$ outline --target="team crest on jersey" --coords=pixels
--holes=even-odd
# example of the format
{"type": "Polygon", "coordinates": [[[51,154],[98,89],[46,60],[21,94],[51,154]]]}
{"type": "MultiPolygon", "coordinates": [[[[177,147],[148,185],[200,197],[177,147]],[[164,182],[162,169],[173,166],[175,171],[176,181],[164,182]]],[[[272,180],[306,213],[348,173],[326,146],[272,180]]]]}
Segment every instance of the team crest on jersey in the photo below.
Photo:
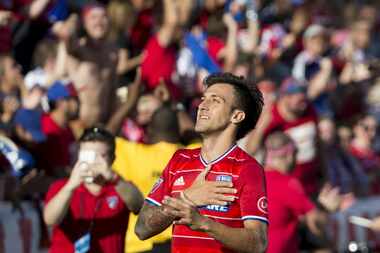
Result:
{"type": "Polygon", "coordinates": [[[257,206],[260,211],[266,214],[268,213],[267,207],[268,208],[267,198],[265,197],[261,197],[257,202],[257,206]]]}
{"type": "Polygon", "coordinates": [[[107,200],[108,207],[111,209],[115,209],[117,207],[118,201],[118,197],[116,196],[110,196],[112,197],[108,197],[107,200]]]}
{"type": "Polygon", "coordinates": [[[232,176],[228,175],[219,175],[216,177],[216,181],[232,182],[232,176]]]}
{"type": "Polygon", "coordinates": [[[161,177],[160,177],[153,186],[151,192],[149,193],[151,193],[155,192],[158,188],[164,181],[161,177]]]}

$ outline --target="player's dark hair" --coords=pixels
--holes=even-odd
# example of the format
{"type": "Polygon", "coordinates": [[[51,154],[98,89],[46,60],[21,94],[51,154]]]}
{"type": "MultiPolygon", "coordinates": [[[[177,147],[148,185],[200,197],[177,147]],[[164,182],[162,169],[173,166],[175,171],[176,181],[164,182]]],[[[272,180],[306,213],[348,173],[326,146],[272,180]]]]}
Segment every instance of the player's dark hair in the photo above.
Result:
{"type": "Polygon", "coordinates": [[[235,101],[235,106],[239,109],[245,112],[245,117],[243,121],[239,124],[237,134],[237,139],[244,137],[248,132],[254,128],[260,116],[264,104],[263,100],[263,96],[261,92],[257,87],[256,84],[248,82],[244,77],[240,76],[236,76],[230,73],[218,73],[216,74],[212,74],[204,79],[204,84],[208,87],[217,84],[227,84],[231,85],[234,89],[235,101]]]}
{"type": "Polygon", "coordinates": [[[114,135],[105,129],[101,127],[95,126],[96,127],[92,127],[85,129],[82,135],[79,140],[80,143],[87,142],[100,142],[105,144],[108,148],[108,158],[111,165],[115,158],[115,147],[116,149],[115,139],[114,135]]]}

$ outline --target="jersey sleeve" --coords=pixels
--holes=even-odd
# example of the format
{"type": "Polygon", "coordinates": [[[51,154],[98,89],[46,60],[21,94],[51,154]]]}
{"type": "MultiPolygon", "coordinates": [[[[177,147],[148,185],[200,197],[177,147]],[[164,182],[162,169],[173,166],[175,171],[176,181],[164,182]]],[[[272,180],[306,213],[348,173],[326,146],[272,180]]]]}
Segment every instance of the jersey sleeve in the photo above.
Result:
{"type": "Polygon", "coordinates": [[[259,220],[268,223],[267,197],[266,190],[266,184],[264,171],[262,167],[257,163],[252,163],[246,167],[242,169],[240,176],[242,179],[242,185],[240,197],[240,207],[241,215],[243,220],[259,220]]]}
{"type": "Polygon", "coordinates": [[[166,196],[170,196],[171,192],[171,172],[177,158],[176,153],[175,153],[165,168],[160,177],[153,186],[150,192],[146,198],[145,201],[152,205],[159,206],[161,206],[162,199],[166,196]]]}
{"type": "Polygon", "coordinates": [[[292,197],[288,199],[287,204],[290,209],[298,216],[302,216],[304,215],[315,208],[315,206],[306,194],[300,182],[295,178],[294,178],[288,181],[289,196],[291,196],[292,197]]]}

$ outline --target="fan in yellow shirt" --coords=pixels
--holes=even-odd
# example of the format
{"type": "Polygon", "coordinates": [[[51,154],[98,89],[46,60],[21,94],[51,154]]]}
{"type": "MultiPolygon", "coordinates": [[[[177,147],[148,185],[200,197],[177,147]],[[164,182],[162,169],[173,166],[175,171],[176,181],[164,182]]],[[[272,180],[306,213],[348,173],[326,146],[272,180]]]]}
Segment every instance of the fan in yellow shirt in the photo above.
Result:
{"type": "MultiPolygon", "coordinates": [[[[152,144],[144,144],[131,142],[121,138],[117,138],[116,143],[116,159],[113,168],[121,177],[134,183],[145,196],[149,193],[153,185],[158,179],[170,159],[177,149],[181,148],[179,141],[179,127],[176,112],[167,106],[162,106],[154,113],[148,127],[148,134],[152,144]]],[[[138,217],[131,213],[126,238],[126,252],[140,252],[152,250],[154,244],[167,243],[171,238],[171,227],[167,229],[162,233],[148,240],[142,241],[138,239],[134,232],[134,228],[138,217]]]]}

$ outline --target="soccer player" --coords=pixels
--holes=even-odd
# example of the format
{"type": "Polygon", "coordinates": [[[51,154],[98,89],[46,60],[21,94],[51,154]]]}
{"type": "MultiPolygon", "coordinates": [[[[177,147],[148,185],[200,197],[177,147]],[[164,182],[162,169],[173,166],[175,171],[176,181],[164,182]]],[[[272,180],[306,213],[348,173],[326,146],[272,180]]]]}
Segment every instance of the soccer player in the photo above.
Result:
{"type": "Polygon", "coordinates": [[[254,86],[249,89],[247,80],[227,73],[209,75],[204,81],[206,88],[199,106],[195,129],[203,138],[202,148],[196,149],[186,149],[177,151],[169,162],[162,175],[149,194],[139,216],[135,229],[136,233],[140,239],[146,239],[159,233],[174,222],[172,246],[172,252],[264,252],[267,244],[267,209],[265,179],[263,169],[255,160],[236,145],[236,141],[243,136],[254,127],[262,111],[263,101],[261,92],[254,86]]]}
{"type": "Polygon", "coordinates": [[[85,130],[80,140],[79,159],[72,171],[69,179],[60,180],[52,184],[46,196],[46,203],[43,213],[44,220],[47,225],[53,226],[52,240],[50,252],[85,252],[120,253],[124,252],[124,240],[130,212],[138,213],[143,201],[142,193],[131,183],[118,179],[112,171],[111,166],[114,159],[115,143],[114,136],[102,128],[93,127],[85,130]]]}

